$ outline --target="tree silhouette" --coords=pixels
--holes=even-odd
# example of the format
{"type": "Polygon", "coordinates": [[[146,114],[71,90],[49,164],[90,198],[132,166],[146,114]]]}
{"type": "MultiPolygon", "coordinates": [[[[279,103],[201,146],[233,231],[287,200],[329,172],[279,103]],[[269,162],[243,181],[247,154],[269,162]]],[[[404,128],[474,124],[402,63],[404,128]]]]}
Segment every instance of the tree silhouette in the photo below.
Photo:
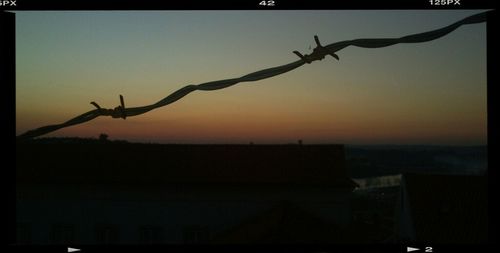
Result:
{"type": "Polygon", "coordinates": [[[102,132],[99,136],[99,141],[105,142],[108,141],[108,137],[109,137],[107,134],[103,133],[102,132]]]}

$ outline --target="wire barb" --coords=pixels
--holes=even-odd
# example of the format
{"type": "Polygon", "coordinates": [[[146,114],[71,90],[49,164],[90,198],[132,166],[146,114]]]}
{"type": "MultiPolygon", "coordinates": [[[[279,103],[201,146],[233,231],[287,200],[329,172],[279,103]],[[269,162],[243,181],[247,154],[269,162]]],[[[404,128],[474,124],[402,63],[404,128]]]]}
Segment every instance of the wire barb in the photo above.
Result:
{"type": "Polygon", "coordinates": [[[101,108],[96,102],[92,101],[92,102],[89,103],[93,105],[98,109],[99,113],[101,110],[101,108]]]}
{"type": "Polygon", "coordinates": [[[123,119],[126,119],[126,113],[125,108],[124,99],[122,95],[119,95],[120,99],[121,109],[121,115],[123,119]]]}
{"type": "Polygon", "coordinates": [[[303,61],[309,64],[314,61],[316,60],[320,60],[324,59],[326,55],[330,55],[336,59],[339,60],[338,54],[337,56],[334,51],[322,46],[317,35],[315,35],[314,38],[316,45],[316,46],[311,54],[302,55],[301,53],[297,51],[293,51],[293,53],[300,57],[303,61]]]}
{"type": "Polygon", "coordinates": [[[112,110],[111,116],[114,118],[121,118],[126,119],[126,111],[124,101],[124,99],[122,95],[119,95],[120,101],[120,105],[116,107],[112,110]]]}

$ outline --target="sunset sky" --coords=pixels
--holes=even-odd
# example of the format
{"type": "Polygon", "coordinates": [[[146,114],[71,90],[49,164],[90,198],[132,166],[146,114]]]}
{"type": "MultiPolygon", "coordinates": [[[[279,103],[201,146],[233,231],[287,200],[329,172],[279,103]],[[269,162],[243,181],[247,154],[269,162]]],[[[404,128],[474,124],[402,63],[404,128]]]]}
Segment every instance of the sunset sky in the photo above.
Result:
{"type": "MultiPolygon", "coordinates": [[[[299,58],[291,52],[311,53],[315,45],[313,36],[317,34],[323,45],[349,39],[398,37],[440,28],[482,10],[442,10],[422,11],[402,10],[380,11],[375,10],[339,11],[318,10],[314,11],[84,11],[16,11],[16,134],[47,125],[61,123],[94,108],[89,102],[94,101],[106,109],[119,106],[119,94],[124,95],[126,107],[136,107],[154,103],[185,85],[238,77],[262,69],[292,62],[299,58]]],[[[97,138],[102,132],[114,139],[145,142],[174,143],[291,143],[301,139],[304,143],[481,145],[487,143],[486,76],[486,23],[463,26],[442,38],[429,42],[414,44],[402,44],[376,49],[349,47],[337,52],[340,62],[328,55],[324,60],[305,65],[288,73],[260,81],[240,83],[226,89],[211,91],[196,91],[172,104],[126,120],[101,117],[83,124],[59,130],[45,136],[97,138]]]]}

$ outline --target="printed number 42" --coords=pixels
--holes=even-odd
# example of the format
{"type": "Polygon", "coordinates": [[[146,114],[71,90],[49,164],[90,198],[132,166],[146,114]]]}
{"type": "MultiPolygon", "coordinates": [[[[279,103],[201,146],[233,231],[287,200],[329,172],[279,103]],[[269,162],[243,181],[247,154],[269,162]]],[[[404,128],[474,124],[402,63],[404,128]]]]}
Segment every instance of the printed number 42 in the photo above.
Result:
{"type": "Polygon", "coordinates": [[[262,1],[258,4],[260,5],[267,6],[275,6],[275,1],[271,0],[267,0],[269,1],[262,1]]]}

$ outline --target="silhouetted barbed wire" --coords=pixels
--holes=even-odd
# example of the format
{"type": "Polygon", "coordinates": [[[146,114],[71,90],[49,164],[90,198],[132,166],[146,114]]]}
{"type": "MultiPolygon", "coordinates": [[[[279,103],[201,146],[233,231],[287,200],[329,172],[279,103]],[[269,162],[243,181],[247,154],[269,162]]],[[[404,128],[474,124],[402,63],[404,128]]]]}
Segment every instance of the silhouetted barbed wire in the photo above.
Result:
{"type": "Polygon", "coordinates": [[[110,116],[114,118],[124,118],[143,114],[154,109],[168,105],[197,90],[208,91],[226,88],[241,82],[245,82],[256,81],[282,74],[290,71],[301,66],[306,63],[310,63],[317,60],[322,60],[326,55],[330,55],[338,60],[340,59],[335,53],[344,48],[350,46],[354,46],[366,48],[376,48],[385,47],[401,43],[416,43],[425,42],[437,39],[446,35],[461,26],[467,24],[481,23],[486,21],[487,12],[483,12],[463,19],[443,28],[427,32],[410,35],[398,38],[358,39],[337,42],[326,46],[322,46],[317,36],[314,37],[317,46],[310,55],[303,55],[297,51],[292,52],[300,57],[300,60],[287,64],[254,72],[238,78],[220,80],[208,82],[196,85],[188,85],[176,91],[159,101],[153,104],[139,107],[126,108],[124,102],[123,96],[120,94],[120,105],[112,109],[101,108],[95,101],[90,103],[97,108],[60,124],[50,125],[31,130],[18,136],[17,139],[27,139],[37,137],[55,131],[59,129],[86,122],[100,116],[110,116]]]}

